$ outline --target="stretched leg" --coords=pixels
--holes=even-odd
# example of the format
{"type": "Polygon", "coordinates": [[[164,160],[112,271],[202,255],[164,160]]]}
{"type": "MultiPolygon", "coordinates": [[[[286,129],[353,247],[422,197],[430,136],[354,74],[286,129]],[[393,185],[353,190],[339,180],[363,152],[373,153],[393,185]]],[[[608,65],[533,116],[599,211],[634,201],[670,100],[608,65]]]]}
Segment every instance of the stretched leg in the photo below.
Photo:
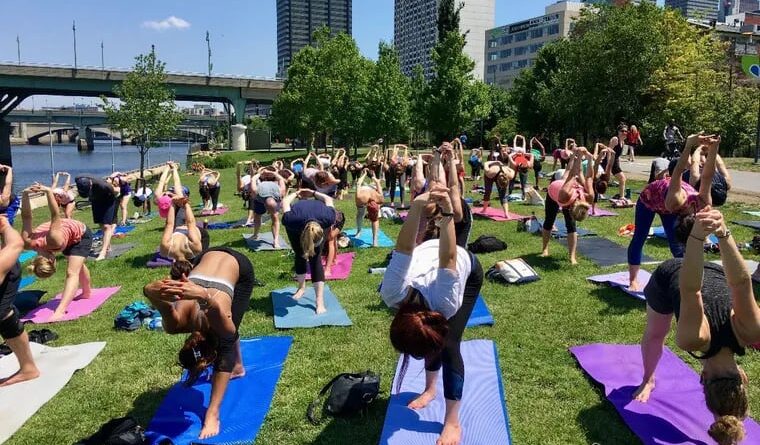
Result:
{"type": "Polygon", "coordinates": [[[570,259],[572,265],[577,265],[576,249],[577,251],[577,240],[578,240],[576,224],[569,209],[563,208],[562,211],[564,217],[566,228],[568,232],[568,248],[570,259]]]}
{"type": "Polygon", "coordinates": [[[103,242],[101,250],[96,260],[100,261],[101,260],[105,259],[110,249],[111,240],[115,230],[115,224],[101,224],[101,230],[103,234],[102,242],[103,242]]]}
{"type": "Polygon", "coordinates": [[[545,218],[542,230],[542,250],[541,257],[549,257],[549,244],[553,227],[560,209],[558,204],[547,194],[545,202],[545,218]]]}
{"type": "Polygon", "coordinates": [[[261,225],[261,215],[257,213],[254,212],[253,221],[253,238],[254,240],[258,239],[259,234],[261,225]]]}
{"type": "Polygon", "coordinates": [[[619,191],[621,199],[625,197],[626,176],[625,176],[623,172],[622,171],[615,175],[619,182],[619,191]]]}
{"type": "Polygon", "coordinates": [[[648,208],[640,199],[636,204],[635,213],[635,230],[627,251],[629,274],[629,289],[633,291],[640,291],[640,286],[638,282],[638,275],[643,253],[643,248],[647,238],[655,213],[648,208]]]}
{"type": "Polygon", "coordinates": [[[307,270],[307,263],[303,256],[303,251],[301,250],[300,239],[300,234],[287,230],[286,232],[292,249],[293,249],[295,267],[296,279],[298,284],[298,288],[293,297],[296,300],[302,297],[305,292],[305,277],[307,270]]]}
{"type": "Polygon", "coordinates": [[[484,197],[482,203],[483,212],[485,212],[490,205],[490,201],[492,190],[495,180],[495,178],[489,178],[487,172],[484,176],[484,197]]]}
{"type": "Polygon", "coordinates": [[[326,312],[327,310],[324,303],[324,283],[325,277],[322,262],[322,246],[320,246],[315,249],[315,255],[309,258],[309,266],[311,271],[313,287],[314,287],[316,303],[316,314],[318,315],[326,312]]]}
{"type": "MultiPolygon", "coordinates": [[[[67,307],[76,296],[76,292],[79,286],[80,269],[84,266],[85,258],[83,257],[72,255],[68,257],[66,276],[61,300],[55,311],[50,317],[49,322],[58,321],[62,319],[66,312],[67,307]]],[[[89,298],[90,295],[81,294],[80,298],[89,298]]]]}
{"type": "Polygon", "coordinates": [[[523,173],[521,172],[519,175],[521,187],[522,198],[524,201],[525,197],[525,192],[527,188],[528,179],[528,175],[527,172],[523,173]]]}
{"type": "Polygon", "coordinates": [[[661,357],[665,340],[670,329],[673,314],[660,314],[647,305],[647,324],[641,342],[641,349],[642,361],[644,369],[642,383],[634,394],[634,399],[640,402],[646,402],[655,386],[655,381],[654,372],[661,357]]]}
{"type": "Polygon", "coordinates": [[[504,212],[504,216],[509,219],[509,202],[507,193],[505,188],[498,187],[498,183],[497,185],[497,189],[500,201],[504,212]]]}
{"type": "Polygon", "coordinates": [[[677,221],[677,216],[670,214],[661,214],[660,219],[666,235],[670,250],[674,258],[679,258],[683,257],[684,251],[683,245],[677,241],[675,234],[675,229],[677,221]]]}
{"type": "Polygon", "coordinates": [[[239,337],[235,344],[236,349],[235,362],[233,369],[231,373],[231,379],[243,377],[246,373],[242,360],[242,356],[239,337]]]}
{"type": "Polygon", "coordinates": [[[126,225],[128,212],[128,206],[129,198],[130,197],[126,196],[121,198],[120,202],[121,218],[121,225],[126,225]]]}
{"type": "MultiPolygon", "coordinates": [[[[90,298],[91,294],[91,276],[88,268],[85,261],[82,261],[81,267],[79,271],[79,287],[83,290],[79,298],[90,298]]],[[[69,256],[68,263],[70,266],[72,258],[83,258],[81,257],[75,257],[69,256]]]]}
{"type": "Polygon", "coordinates": [[[216,211],[218,206],[219,197],[221,185],[217,183],[217,186],[212,188],[210,191],[212,203],[212,211],[216,211]]]}
{"type": "Polygon", "coordinates": [[[280,232],[280,217],[278,207],[276,202],[274,202],[274,199],[270,198],[272,202],[271,205],[268,199],[267,204],[267,210],[271,216],[272,222],[272,228],[274,247],[276,250],[280,248],[279,236],[280,232]]]}

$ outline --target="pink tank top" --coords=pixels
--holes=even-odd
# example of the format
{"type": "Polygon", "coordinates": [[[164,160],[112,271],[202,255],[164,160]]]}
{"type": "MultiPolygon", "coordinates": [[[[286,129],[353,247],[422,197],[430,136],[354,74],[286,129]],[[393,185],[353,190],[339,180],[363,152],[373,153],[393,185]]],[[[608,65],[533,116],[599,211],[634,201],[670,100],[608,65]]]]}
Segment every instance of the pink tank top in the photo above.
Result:
{"type": "MultiPolygon", "coordinates": [[[[671,214],[675,212],[670,212],[666,209],[665,202],[670,182],[670,177],[665,179],[657,180],[647,185],[642,191],[639,198],[648,209],[659,214],[671,214]]],[[[687,200],[684,207],[691,207],[694,211],[698,210],[699,194],[687,181],[681,181],[681,188],[687,195],[687,200]]],[[[679,211],[674,213],[680,213],[679,211]]]]}
{"type": "Polygon", "coordinates": [[[562,207],[567,208],[573,206],[578,199],[585,200],[585,191],[583,186],[576,181],[573,183],[569,199],[564,202],[560,200],[559,195],[565,181],[566,180],[555,180],[548,186],[548,193],[550,197],[562,207]]]}
{"type": "MultiPolygon", "coordinates": [[[[73,219],[61,219],[61,227],[64,237],[64,241],[62,246],[59,250],[65,250],[80,242],[86,229],[85,224],[73,219]]],[[[30,236],[31,240],[31,248],[35,250],[43,250],[48,251],[46,238],[50,228],[50,222],[46,222],[36,227],[30,236]]]]}

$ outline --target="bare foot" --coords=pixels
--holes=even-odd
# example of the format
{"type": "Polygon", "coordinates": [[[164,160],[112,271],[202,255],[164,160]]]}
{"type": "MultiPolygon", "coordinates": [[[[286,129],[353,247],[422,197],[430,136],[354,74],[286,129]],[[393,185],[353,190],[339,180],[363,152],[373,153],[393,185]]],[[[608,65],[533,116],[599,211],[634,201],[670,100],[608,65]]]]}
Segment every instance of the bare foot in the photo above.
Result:
{"type": "Polygon", "coordinates": [[[655,382],[646,382],[641,384],[633,394],[633,399],[642,403],[646,403],[648,400],[652,391],[654,390],[655,386],[655,382]]]}
{"type": "Polygon", "coordinates": [[[65,315],[64,313],[60,313],[56,311],[49,317],[48,322],[56,322],[62,320],[63,316],[65,315]]]}
{"type": "Polygon", "coordinates": [[[430,402],[434,400],[436,395],[435,391],[425,391],[422,393],[408,404],[408,407],[412,409],[421,409],[427,406],[430,402]]]}
{"type": "Polygon", "coordinates": [[[236,364],[231,372],[231,379],[240,378],[244,376],[245,376],[246,372],[244,367],[240,364],[236,364]]]}
{"type": "Polygon", "coordinates": [[[633,292],[639,292],[640,290],[640,285],[637,280],[633,280],[635,281],[631,281],[629,286],[628,289],[633,292]]]}
{"type": "Polygon", "coordinates": [[[217,415],[209,415],[207,412],[204,422],[203,427],[199,435],[199,439],[204,439],[218,435],[220,427],[220,422],[217,415]]]}
{"type": "Polygon", "coordinates": [[[86,291],[83,290],[80,295],[76,296],[74,300],[87,299],[91,298],[91,289],[90,289],[86,291]]]}
{"type": "Polygon", "coordinates": [[[332,271],[330,267],[325,267],[324,272],[325,276],[327,277],[332,275],[332,271]]]}
{"type": "Polygon", "coordinates": [[[9,386],[18,383],[31,380],[38,378],[40,374],[38,369],[35,368],[34,370],[24,371],[19,371],[5,379],[0,379],[0,387],[9,386]]]}
{"type": "Polygon", "coordinates": [[[316,314],[319,315],[320,315],[327,312],[327,310],[325,306],[323,305],[318,305],[316,309],[316,314]]]}
{"type": "Polygon", "coordinates": [[[540,257],[549,257],[550,255],[548,249],[544,249],[540,255],[540,257]]]}
{"type": "Polygon", "coordinates": [[[575,256],[571,256],[570,259],[571,266],[572,265],[577,265],[578,263],[577,258],[575,256]]]}
{"type": "Polygon", "coordinates": [[[99,255],[96,259],[96,261],[101,261],[106,259],[106,257],[101,255],[99,255]]]}
{"type": "Polygon", "coordinates": [[[459,445],[461,441],[462,430],[460,424],[445,423],[441,434],[436,442],[436,445],[459,445]]]}
{"type": "Polygon", "coordinates": [[[305,287],[301,288],[300,288],[293,294],[292,298],[295,300],[297,300],[301,298],[305,293],[305,287]]]}

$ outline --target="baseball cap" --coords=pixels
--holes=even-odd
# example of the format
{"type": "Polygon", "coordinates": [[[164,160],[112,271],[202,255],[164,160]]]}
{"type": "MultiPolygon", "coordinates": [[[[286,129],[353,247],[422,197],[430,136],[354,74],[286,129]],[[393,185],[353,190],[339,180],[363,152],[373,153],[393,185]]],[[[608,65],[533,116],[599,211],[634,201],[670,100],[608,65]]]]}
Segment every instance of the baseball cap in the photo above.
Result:
{"type": "Polygon", "coordinates": [[[157,199],[158,209],[159,207],[159,213],[160,217],[165,218],[168,216],[168,212],[172,205],[172,198],[167,195],[163,195],[157,199]]]}

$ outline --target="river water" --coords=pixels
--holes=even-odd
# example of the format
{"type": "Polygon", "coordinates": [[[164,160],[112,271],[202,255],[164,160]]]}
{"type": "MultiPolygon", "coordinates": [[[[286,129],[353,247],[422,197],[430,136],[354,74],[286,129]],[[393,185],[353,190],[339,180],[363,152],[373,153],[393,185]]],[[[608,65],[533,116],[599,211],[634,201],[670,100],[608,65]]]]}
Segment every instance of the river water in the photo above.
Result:
{"type": "MultiPolygon", "coordinates": [[[[139,148],[135,146],[121,146],[117,141],[113,146],[113,158],[110,141],[96,141],[94,150],[90,152],[78,152],[75,144],[54,144],[52,148],[52,158],[50,146],[46,145],[18,145],[12,146],[12,157],[14,177],[14,191],[18,193],[28,186],[37,181],[49,184],[55,171],[67,171],[72,175],[72,179],[78,175],[85,174],[101,177],[109,175],[113,171],[127,171],[139,168],[140,162],[139,148]]],[[[188,143],[178,142],[151,148],[146,156],[146,167],[171,160],[179,163],[184,167],[189,147],[188,143]]]]}

